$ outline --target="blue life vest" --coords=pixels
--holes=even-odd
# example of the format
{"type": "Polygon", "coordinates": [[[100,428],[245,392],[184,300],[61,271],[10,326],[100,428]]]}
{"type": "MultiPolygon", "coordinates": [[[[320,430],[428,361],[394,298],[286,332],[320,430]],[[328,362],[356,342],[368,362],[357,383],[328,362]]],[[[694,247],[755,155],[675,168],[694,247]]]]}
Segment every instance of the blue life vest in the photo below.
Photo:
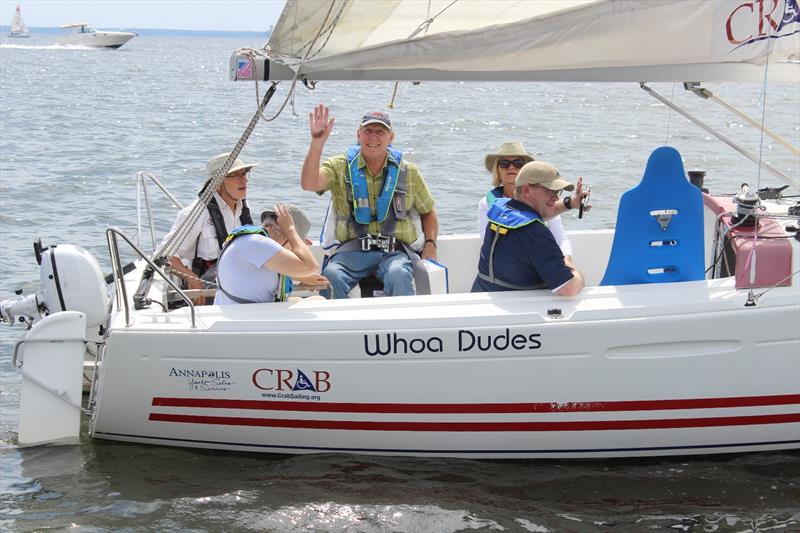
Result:
{"type": "Polygon", "coordinates": [[[504,189],[503,184],[499,186],[494,188],[487,192],[485,196],[487,201],[487,206],[490,207],[499,199],[504,198],[504,189]]]}
{"type": "Polygon", "coordinates": [[[478,272],[478,277],[483,280],[508,289],[519,290],[541,289],[546,286],[542,284],[527,286],[522,286],[510,283],[497,277],[494,267],[494,254],[499,238],[509,232],[529,225],[536,222],[544,224],[542,218],[536,213],[526,210],[519,210],[507,205],[511,198],[498,198],[492,203],[487,215],[488,221],[488,228],[495,234],[490,242],[484,242],[484,246],[488,246],[488,272],[478,272]]]}
{"type": "Polygon", "coordinates": [[[365,166],[359,168],[358,161],[361,148],[359,144],[348,149],[346,155],[349,175],[351,182],[351,197],[353,208],[353,216],[357,223],[367,225],[374,220],[380,223],[384,222],[390,209],[397,185],[403,153],[391,147],[387,148],[387,161],[382,188],[376,202],[376,217],[372,217],[369,201],[368,189],[365,166]]]}
{"type": "MultiPolygon", "coordinates": [[[[229,233],[225,240],[224,245],[221,251],[218,262],[221,261],[223,253],[227,250],[231,242],[240,236],[257,234],[269,238],[269,234],[263,226],[249,225],[243,225],[235,228],[229,233]]],[[[279,274],[278,287],[275,297],[275,302],[284,302],[293,289],[293,283],[290,277],[283,274],[279,274]]],[[[227,292],[222,286],[218,276],[217,281],[218,288],[230,299],[237,303],[243,304],[248,303],[258,303],[253,301],[238,297],[227,292]]]]}
{"type": "Polygon", "coordinates": [[[498,198],[491,206],[487,214],[489,222],[489,228],[497,233],[504,234],[511,230],[526,226],[534,222],[544,223],[541,217],[537,214],[528,210],[523,211],[508,207],[507,205],[511,198],[498,198]]]}

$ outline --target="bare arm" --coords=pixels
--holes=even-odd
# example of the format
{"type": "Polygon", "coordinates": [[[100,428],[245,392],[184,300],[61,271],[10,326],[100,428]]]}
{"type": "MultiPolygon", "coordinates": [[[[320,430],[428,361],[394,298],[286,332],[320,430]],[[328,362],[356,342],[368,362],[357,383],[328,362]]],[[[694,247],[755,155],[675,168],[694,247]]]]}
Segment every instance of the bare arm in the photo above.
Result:
{"type": "Polygon", "coordinates": [[[319,168],[324,145],[332,130],[336,118],[329,117],[329,109],[320,103],[309,115],[311,140],[307,154],[304,160],[301,175],[301,186],[303,190],[317,192],[325,189],[327,182],[327,175],[319,168]]]}
{"type": "Polygon", "coordinates": [[[571,261],[568,263],[564,262],[572,269],[573,277],[566,283],[560,287],[556,293],[561,296],[575,296],[584,288],[585,284],[583,275],[571,265],[571,261]]]}
{"type": "Polygon", "coordinates": [[[421,256],[424,259],[436,259],[437,255],[435,242],[438,237],[438,218],[435,209],[425,214],[420,214],[420,219],[426,242],[422,249],[421,256]]]}
{"type": "MultiPolygon", "coordinates": [[[[579,176],[574,193],[570,197],[570,208],[577,209],[583,197],[588,195],[588,192],[583,191],[583,178],[579,176]]],[[[569,210],[565,204],[563,199],[557,202],[555,206],[555,215],[563,214],[569,210]]],[[[587,205],[584,210],[588,212],[591,208],[591,205],[587,205]]]]}
{"type": "Polygon", "coordinates": [[[291,249],[282,249],[265,263],[269,270],[293,277],[304,277],[319,273],[319,266],[308,246],[296,231],[292,218],[284,205],[279,204],[274,207],[277,218],[277,225],[280,230],[288,239],[291,249]]]}

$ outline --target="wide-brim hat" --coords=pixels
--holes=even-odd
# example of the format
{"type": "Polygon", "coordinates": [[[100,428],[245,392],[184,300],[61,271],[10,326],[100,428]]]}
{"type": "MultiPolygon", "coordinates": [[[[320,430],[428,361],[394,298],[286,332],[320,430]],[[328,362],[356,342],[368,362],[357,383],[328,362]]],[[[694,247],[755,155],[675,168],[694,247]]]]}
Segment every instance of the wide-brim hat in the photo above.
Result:
{"type": "Polygon", "coordinates": [[[487,154],[485,157],[485,166],[489,172],[493,172],[498,159],[503,158],[521,158],[527,163],[536,159],[528,153],[522,143],[518,141],[511,141],[501,144],[496,152],[487,154]]]}
{"type": "MultiPolygon", "coordinates": [[[[306,240],[311,227],[311,222],[302,210],[298,207],[291,205],[286,205],[287,210],[293,220],[295,228],[302,240],[306,240]]],[[[277,215],[274,210],[266,210],[261,213],[260,217],[262,225],[268,216],[269,217],[277,218],[277,215]]]]}
{"type": "Polygon", "coordinates": [[[562,190],[571,191],[575,189],[574,185],[561,178],[560,174],[556,167],[548,163],[541,161],[533,161],[524,165],[517,175],[515,181],[515,186],[520,187],[523,185],[540,185],[552,191],[558,191],[562,190]]]}
{"type": "MultiPolygon", "coordinates": [[[[226,152],[218,155],[209,160],[206,166],[207,179],[204,185],[204,188],[216,175],[219,172],[230,155],[230,152],[226,152]]],[[[250,164],[244,163],[241,159],[236,158],[226,174],[226,176],[244,169],[248,170],[258,165],[254,163],[250,164]]]]}

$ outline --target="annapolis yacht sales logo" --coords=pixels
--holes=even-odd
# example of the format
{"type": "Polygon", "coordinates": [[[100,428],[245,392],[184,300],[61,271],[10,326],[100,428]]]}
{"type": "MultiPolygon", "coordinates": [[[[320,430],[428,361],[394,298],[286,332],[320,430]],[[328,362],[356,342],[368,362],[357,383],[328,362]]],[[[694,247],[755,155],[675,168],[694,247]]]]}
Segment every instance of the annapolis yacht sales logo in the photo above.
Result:
{"type": "Polygon", "coordinates": [[[189,390],[204,391],[225,391],[230,390],[235,382],[231,380],[231,375],[230,371],[224,370],[210,370],[180,369],[174,367],[170,369],[169,376],[171,377],[186,378],[189,390]]]}

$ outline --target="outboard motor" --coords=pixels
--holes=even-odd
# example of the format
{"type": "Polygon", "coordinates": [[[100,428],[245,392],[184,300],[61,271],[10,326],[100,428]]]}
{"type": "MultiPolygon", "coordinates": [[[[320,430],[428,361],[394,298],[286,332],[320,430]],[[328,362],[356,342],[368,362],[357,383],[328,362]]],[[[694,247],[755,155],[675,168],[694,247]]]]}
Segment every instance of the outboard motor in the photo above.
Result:
{"type": "Polygon", "coordinates": [[[732,218],[732,222],[738,226],[743,227],[753,227],[757,225],[756,211],[760,205],[760,201],[758,195],[752,192],[747,183],[743,183],[739,194],[734,197],[734,202],[737,206],[737,214],[732,218]]]}
{"type": "Polygon", "coordinates": [[[29,327],[46,316],[63,311],[77,311],[86,314],[87,333],[90,338],[98,334],[99,327],[105,323],[107,316],[109,299],[107,286],[99,265],[93,255],[81,247],[67,244],[43,248],[38,240],[33,244],[37,262],[40,266],[40,289],[34,294],[22,296],[21,290],[16,291],[19,297],[0,301],[0,322],[28,324],[29,327]]]}
{"type": "Polygon", "coordinates": [[[109,299],[105,279],[95,258],[83,248],[72,245],[54,245],[43,249],[39,240],[34,245],[36,259],[40,266],[40,288],[35,294],[24,296],[17,290],[17,298],[0,301],[0,322],[27,324],[28,330],[13,350],[12,363],[23,377],[19,415],[18,445],[24,446],[48,443],[75,443],[79,440],[83,377],[83,367],[88,341],[99,341],[107,318],[109,299]]]}

